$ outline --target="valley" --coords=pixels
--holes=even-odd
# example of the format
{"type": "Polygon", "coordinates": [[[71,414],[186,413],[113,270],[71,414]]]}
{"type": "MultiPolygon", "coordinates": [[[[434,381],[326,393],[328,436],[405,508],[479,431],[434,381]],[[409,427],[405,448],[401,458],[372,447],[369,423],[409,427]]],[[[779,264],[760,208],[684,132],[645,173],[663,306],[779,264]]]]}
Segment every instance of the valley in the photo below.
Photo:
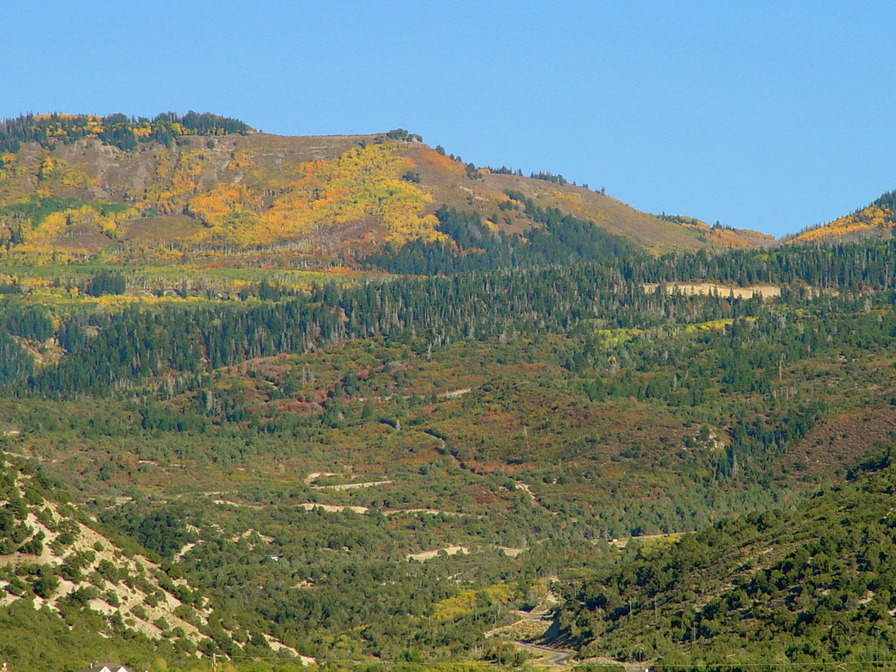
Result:
{"type": "Polygon", "coordinates": [[[103,657],[128,660],[146,670],[209,670],[220,661],[231,670],[468,670],[550,667],[677,670],[874,665],[887,657],[893,632],[891,452],[896,430],[896,245],[885,235],[813,236],[780,244],[752,232],[713,227],[687,217],[652,216],[559,176],[469,165],[402,129],[375,135],[290,138],[259,134],[241,122],[208,115],[143,119],[48,115],[7,121],[0,128],[0,421],[4,492],[0,514],[0,647],[18,668],[73,669],[103,657]],[[34,649],[20,644],[35,635],[52,644],[34,649]]]}

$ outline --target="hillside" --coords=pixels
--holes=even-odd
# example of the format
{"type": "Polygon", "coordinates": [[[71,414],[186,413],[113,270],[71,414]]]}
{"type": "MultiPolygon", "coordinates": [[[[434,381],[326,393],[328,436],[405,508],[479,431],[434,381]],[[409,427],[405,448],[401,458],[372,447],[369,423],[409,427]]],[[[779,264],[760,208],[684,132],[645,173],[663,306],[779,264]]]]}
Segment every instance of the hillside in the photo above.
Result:
{"type": "Polygon", "coordinates": [[[246,263],[286,264],[286,259],[348,262],[390,246],[397,249],[412,241],[453,244],[434,215],[442,208],[480,217],[490,236],[511,240],[546,225],[507,193],[517,192],[534,207],[589,221],[601,231],[648,250],[753,247],[762,242],[753,235],[715,229],[699,222],[659,218],[641,213],[612,198],[554,176],[524,177],[506,169],[494,171],[465,164],[402,130],[368,136],[284,137],[257,133],[239,121],[192,113],[134,120],[116,114],[106,118],[72,115],[29,116],[0,123],[0,239],[9,258],[47,257],[81,260],[97,255],[112,263],[151,259],[171,263],[211,257],[220,261],[236,256],[246,263]]]}
{"type": "Polygon", "coordinates": [[[219,609],[228,635],[215,649],[235,662],[262,655],[237,648],[259,629],[305,655],[347,667],[357,662],[490,660],[504,650],[484,634],[520,619],[517,612],[547,599],[551,583],[589,576],[617,563],[625,539],[692,531],[737,514],[789,505],[880,453],[896,428],[895,317],[890,273],[896,248],[891,242],[653,256],[627,252],[600,262],[468,272],[448,277],[324,278],[299,289],[230,268],[239,292],[130,296],[136,276],[100,271],[82,285],[24,287],[11,279],[0,283],[0,417],[3,449],[35,460],[103,525],[172,563],[219,609]]]}
{"type": "MultiPolygon", "coordinates": [[[[84,665],[98,657],[121,659],[168,657],[181,662],[212,651],[241,649],[256,655],[272,655],[277,648],[298,655],[258,629],[254,634],[234,625],[221,626],[221,614],[212,608],[210,599],[187,582],[178,566],[152,560],[131,541],[126,551],[96,529],[97,523],[74,506],[59,499],[61,495],[30,462],[7,456],[0,461],[0,503],[0,605],[3,609],[0,649],[19,666],[56,667],[64,657],[70,666],[84,665]],[[34,649],[21,644],[42,632],[45,645],[34,649]]],[[[146,535],[156,534],[171,522],[159,517],[144,526],[146,535]]]]}
{"type": "MultiPolygon", "coordinates": [[[[678,216],[651,217],[554,175],[529,176],[469,166],[403,130],[369,137],[288,138],[266,135],[214,115],[167,115],[145,120],[50,116],[0,125],[3,154],[0,219],[7,234],[0,272],[0,448],[7,457],[0,505],[1,644],[39,635],[51,643],[39,654],[19,647],[8,655],[14,665],[71,670],[78,661],[118,656],[124,641],[139,669],[210,671],[215,662],[246,672],[296,669],[308,655],[330,670],[481,670],[487,665],[522,666],[527,656],[502,639],[565,592],[562,642],[605,658],[675,662],[704,644],[706,661],[758,650],[761,632],[774,630],[789,661],[820,645],[805,595],[840,596],[851,611],[844,631],[873,655],[864,608],[886,593],[873,586],[860,598],[852,566],[865,526],[877,535],[888,475],[852,476],[883,466],[896,434],[896,299],[893,288],[896,240],[770,247],[762,237],[678,216]],[[806,538],[838,531],[827,587],[783,564],[806,538]],[[840,514],[866,496],[870,518],[840,514]]],[[[819,657],[849,658],[842,640],[827,638],[819,657]]]]}
{"type": "Polygon", "coordinates": [[[644,542],[629,559],[573,588],[558,617],[563,637],[587,655],[608,655],[630,661],[650,661],[651,668],[670,670],[717,665],[741,667],[792,665],[819,670],[831,664],[855,665],[890,659],[896,630],[893,619],[895,574],[890,559],[896,549],[892,520],[892,496],[896,482],[888,457],[873,463],[857,479],[818,493],[795,507],[727,519],[706,530],[674,541],[644,542]]]}
{"type": "Polygon", "coordinates": [[[794,244],[816,242],[849,241],[868,239],[889,239],[892,235],[892,231],[896,223],[896,192],[887,192],[867,206],[824,225],[807,229],[799,233],[787,242],[794,244]]]}

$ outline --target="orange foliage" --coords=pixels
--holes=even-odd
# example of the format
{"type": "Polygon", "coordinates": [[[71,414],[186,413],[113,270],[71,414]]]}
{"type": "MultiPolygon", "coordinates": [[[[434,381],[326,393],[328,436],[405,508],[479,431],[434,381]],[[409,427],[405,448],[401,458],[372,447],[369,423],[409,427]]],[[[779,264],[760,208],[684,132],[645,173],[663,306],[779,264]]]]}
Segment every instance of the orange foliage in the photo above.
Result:
{"type": "Polygon", "coordinates": [[[251,224],[257,223],[256,213],[263,207],[263,201],[260,196],[243,185],[230,183],[217,183],[212,189],[194,197],[188,203],[186,212],[202,220],[205,225],[212,227],[223,227],[238,223],[251,224]]]}
{"type": "Polygon", "coordinates": [[[464,165],[459,162],[428,147],[424,147],[419,150],[420,158],[422,162],[435,169],[452,173],[458,176],[464,176],[466,172],[464,165]]]}
{"type": "Polygon", "coordinates": [[[250,167],[255,165],[255,163],[251,156],[251,153],[247,150],[236,150],[233,154],[226,167],[229,170],[235,171],[250,167]]]}

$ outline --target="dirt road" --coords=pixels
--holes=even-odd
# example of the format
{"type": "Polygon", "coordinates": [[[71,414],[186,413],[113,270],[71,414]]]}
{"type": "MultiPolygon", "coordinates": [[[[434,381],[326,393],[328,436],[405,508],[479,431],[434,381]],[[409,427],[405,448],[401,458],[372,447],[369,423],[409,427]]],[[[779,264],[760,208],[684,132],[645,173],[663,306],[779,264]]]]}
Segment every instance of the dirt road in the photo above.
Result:
{"type": "Polygon", "coordinates": [[[536,664],[546,666],[567,666],[571,665],[570,659],[574,657],[575,653],[573,652],[540,645],[517,641],[511,643],[518,647],[536,654],[540,657],[536,664]]]}

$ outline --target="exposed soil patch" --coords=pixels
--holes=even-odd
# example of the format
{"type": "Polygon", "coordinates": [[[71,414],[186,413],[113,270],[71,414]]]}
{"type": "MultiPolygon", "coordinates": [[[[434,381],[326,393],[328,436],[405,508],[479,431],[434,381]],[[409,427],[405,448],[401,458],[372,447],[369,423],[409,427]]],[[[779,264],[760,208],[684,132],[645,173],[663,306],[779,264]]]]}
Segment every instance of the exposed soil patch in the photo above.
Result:
{"type": "Polygon", "coordinates": [[[469,554],[469,548],[462,546],[449,546],[447,547],[413,554],[409,554],[405,557],[409,560],[424,561],[437,557],[441,553],[445,553],[446,555],[469,554]]]}
{"type": "MultiPolygon", "coordinates": [[[[752,298],[755,294],[766,300],[777,298],[781,296],[781,288],[773,285],[759,284],[746,287],[738,287],[716,283],[698,282],[690,283],[663,283],[662,286],[666,294],[680,294],[689,296],[698,295],[715,295],[723,297],[740,298],[752,298]]],[[[654,283],[643,283],[642,287],[645,293],[651,294],[661,285],[654,283]]]]}
{"type": "Polygon", "coordinates": [[[321,490],[331,490],[338,491],[373,487],[383,485],[391,484],[393,480],[384,480],[380,481],[363,482],[331,485],[312,486],[316,489],[321,490]]]}

